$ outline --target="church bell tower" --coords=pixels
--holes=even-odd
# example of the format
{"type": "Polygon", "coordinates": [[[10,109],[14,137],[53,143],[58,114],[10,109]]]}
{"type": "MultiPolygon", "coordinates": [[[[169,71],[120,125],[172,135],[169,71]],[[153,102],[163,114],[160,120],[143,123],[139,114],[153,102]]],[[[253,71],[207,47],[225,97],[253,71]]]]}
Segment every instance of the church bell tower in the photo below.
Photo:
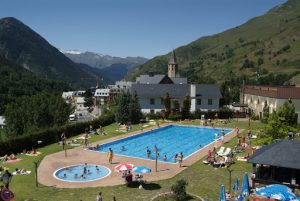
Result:
{"type": "Polygon", "coordinates": [[[171,57],[168,63],[168,77],[172,78],[176,77],[176,73],[178,69],[178,65],[176,55],[174,50],[173,49],[171,56],[171,57]]]}

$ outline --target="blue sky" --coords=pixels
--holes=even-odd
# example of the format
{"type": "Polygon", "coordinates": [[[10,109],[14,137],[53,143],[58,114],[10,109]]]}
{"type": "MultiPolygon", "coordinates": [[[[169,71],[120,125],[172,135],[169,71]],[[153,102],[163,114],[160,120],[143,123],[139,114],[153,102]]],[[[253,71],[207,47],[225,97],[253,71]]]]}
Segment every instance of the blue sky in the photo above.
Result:
{"type": "Polygon", "coordinates": [[[15,17],[22,21],[41,35],[53,45],[58,48],[69,50],[91,51],[116,56],[143,56],[149,58],[166,53],[178,47],[189,43],[203,36],[214,34],[239,25],[256,16],[263,14],[275,6],[287,1],[285,0],[104,0],[0,0],[0,18],[5,17],[15,17]]]}

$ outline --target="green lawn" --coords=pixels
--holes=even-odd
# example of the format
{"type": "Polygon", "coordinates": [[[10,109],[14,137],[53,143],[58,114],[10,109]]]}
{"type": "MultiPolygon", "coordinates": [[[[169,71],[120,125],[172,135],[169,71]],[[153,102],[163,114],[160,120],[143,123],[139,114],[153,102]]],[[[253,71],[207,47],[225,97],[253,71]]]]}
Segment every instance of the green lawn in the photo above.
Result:
{"type": "MultiPolygon", "coordinates": [[[[83,201],[95,199],[97,192],[102,191],[104,196],[104,200],[111,200],[112,196],[116,196],[117,200],[128,201],[138,201],[145,200],[147,201],[158,193],[169,191],[172,184],[174,184],[176,180],[182,179],[186,179],[189,184],[186,190],[190,193],[201,196],[205,198],[207,197],[211,200],[217,200],[219,192],[219,187],[222,183],[228,188],[229,178],[229,174],[225,168],[214,169],[211,166],[205,165],[200,161],[188,168],[173,178],[149,184],[145,189],[132,188],[122,185],[111,187],[103,187],[79,189],[63,189],[39,185],[39,189],[35,187],[35,179],[34,162],[42,159],[45,155],[57,152],[62,149],[57,143],[38,149],[44,154],[37,157],[32,157],[20,155],[24,160],[15,164],[9,165],[4,164],[12,171],[16,168],[24,168],[33,171],[30,175],[22,175],[14,176],[11,184],[11,188],[16,194],[16,200],[36,200],[40,201],[45,200],[62,201],[67,200],[74,201],[83,199],[83,201]]],[[[251,165],[244,162],[237,162],[230,167],[234,170],[232,174],[232,186],[236,176],[242,178],[243,173],[246,171],[251,172],[251,165]]],[[[104,128],[108,135],[102,136],[93,136],[90,141],[92,142],[113,137],[121,134],[120,132],[116,132],[117,124],[113,124],[104,128]]],[[[236,126],[247,129],[248,127],[248,122],[239,122],[233,121],[226,125],[221,126],[235,128],[236,126]]],[[[251,122],[251,128],[254,130],[262,127],[262,124],[257,122],[251,122]]],[[[226,143],[225,146],[234,146],[236,143],[236,139],[232,139],[230,143],[226,143]]],[[[199,122],[182,122],[182,124],[199,124],[199,122]]],[[[139,129],[139,125],[134,125],[133,130],[139,129]]]]}

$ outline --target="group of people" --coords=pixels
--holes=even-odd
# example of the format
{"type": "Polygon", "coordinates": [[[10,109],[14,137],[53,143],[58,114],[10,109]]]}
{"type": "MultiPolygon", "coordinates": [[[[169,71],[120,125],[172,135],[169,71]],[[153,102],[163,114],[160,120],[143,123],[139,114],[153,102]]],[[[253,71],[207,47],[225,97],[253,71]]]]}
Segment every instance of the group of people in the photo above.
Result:
{"type": "MultiPolygon", "coordinates": [[[[179,152],[181,153],[177,153],[173,156],[173,160],[175,164],[177,161],[180,165],[180,167],[182,166],[183,158],[184,158],[183,156],[183,152],[179,152]]],[[[151,158],[151,151],[148,146],[146,149],[146,154],[147,158],[151,158]]],[[[154,148],[157,155],[157,158],[160,158],[160,153],[158,152],[159,150],[157,146],[155,144],[154,148]]],[[[163,157],[163,161],[165,161],[165,163],[168,159],[166,153],[163,157]]]]}
{"type": "Polygon", "coordinates": [[[216,147],[214,147],[213,150],[209,150],[208,153],[208,155],[206,161],[203,161],[207,164],[209,164],[216,168],[221,167],[227,167],[229,165],[230,161],[229,157],[227,156],[220,156],[219,158],[216,147]]]}
{"type": "Polygon", "coordinates": [[[11,153],[10,155],[7,154],[2,157],[0,157],[0,160],[4,162],[11,160],[16,160],[17,158],[15,154],[11,153]]]}

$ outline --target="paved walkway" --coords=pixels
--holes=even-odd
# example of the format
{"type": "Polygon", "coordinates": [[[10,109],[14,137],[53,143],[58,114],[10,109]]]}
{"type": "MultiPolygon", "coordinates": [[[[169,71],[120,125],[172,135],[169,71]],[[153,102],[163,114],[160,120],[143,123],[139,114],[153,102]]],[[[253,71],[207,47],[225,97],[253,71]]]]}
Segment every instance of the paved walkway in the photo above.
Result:
{"type": "MultiPolygon", "coordinates": [[[[168,179],[173,177],[205,156],[209,152],[207,151],[217,144],[213,143],[208,146],[201,149],[183,161],[183,167],[180,168],[178,164],[158,162],[158,168],[156,173],[155,170],[155,161],[144,159],[140,159],[123,156],[119,156],[115,155],[113,159],[113,164],[109,164],[106,153],[95,152],[89,151],[85,151],[82,146],[67,151],[67,158],[63,151],[48,155],[43,159],[38,169],[38,182],[47,186],[53,186],[63,188],[82,188],[87,187],[110,186],[124,184],[124,179],[121,178],[121,173],[115,172],[114,167],[120,163],[133,163],[135,166],[144,165],[152,169],[152,173],[143,175],[146,181],[155,181],[168,179]],[[111,174],[109,176],[99,180],[87,182],[66,182],[55,179],[53,173],[58,169],[66,166],[80,164],[84,164],[84,163],[101,165],[107,167],[111,170],[111,174]]],[[[138,132],[131,133],[92,143],[92,145],[101,144],[134,135],[140,133],[138,132]]],[[[236,135],[235,129],[233,131],[225,136],[224,141],[228,141],[236,135]]],[[[219,141],[218,146],[221,145],[219,141]]]]}

